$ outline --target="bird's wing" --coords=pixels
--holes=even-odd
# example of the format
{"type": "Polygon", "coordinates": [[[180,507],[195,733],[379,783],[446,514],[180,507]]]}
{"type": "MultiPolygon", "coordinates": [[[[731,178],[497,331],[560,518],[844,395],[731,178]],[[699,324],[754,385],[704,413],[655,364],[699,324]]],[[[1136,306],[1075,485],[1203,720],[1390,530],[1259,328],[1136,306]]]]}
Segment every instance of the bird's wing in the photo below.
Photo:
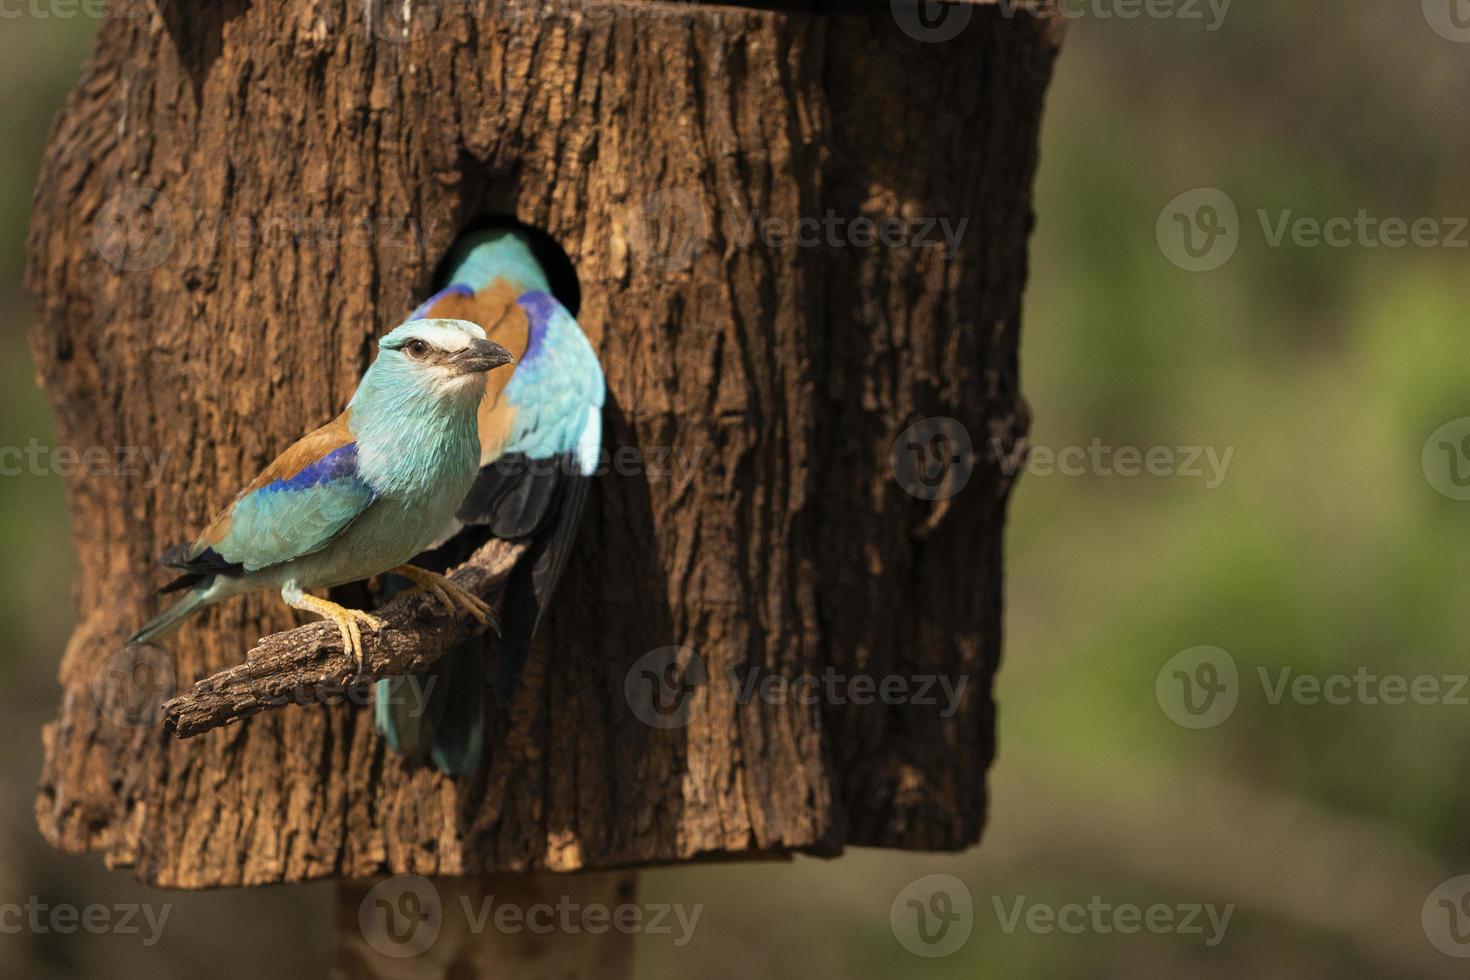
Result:
{"type": "Polygon", "coordinates": [[[505,702],[513,693],[537,626],[549,603],[568,559],[600,455],[605,382],[594,352],[570,313],[548,294],[532,292],[517,300],[529,322],[528,344],[501,396],[480,414],[482,459],[489,459],[457,514],[462,524],[487,526],[494,537],[531,540],[531,548],[512,574],[506,589],[506,631],[497,672],[497,696],[505,702]]]}
{"type": "Polygon", "coordinates": [[[238,575],[302,557],[322,549],[371,505],[377,494],[358,472],[356,441],[348,425],[348,412],[304,437],[276,458],[192,544],[179,546],[164,556],[164,563],[187,573],[238,575]]]}
{"type": "MultiPolygon", "coordinates": [[[[536,291],[519,294],[508,280],[494,278],[478,288],[462,281],[451,284],[423,303],[412,316],[463,318],[484,326],[489,337],[508,348],[518,360],[512,372],[493,372],[487,379],[487,391],[479,409],[482,472],[458,517],[460,527],[465,523],[489,526],[493,535],[507,539],[529,538],[540,529],[562,493],[567,476],[589,475],[596,467],[601,444],[601,413],[605,398],[603,373],[592,349],[570,312],[547,293],[536,291]]],[[[575,505],[568,515],[575,523],[581,508],[575,505]]]]}
{"type": "MultiPolygon", "coordinates": [[[[517,301],[529,322],[528,340],[524,352],[499,397],[480,411],[483,470],[459,511],[463,523],[486,525],[496,537],[512,539],[532,536],[543,530],[572,485],[584,483],[597,469],[601,447],[601,418],[605,395],[604,377],[592,348],[569,312],[547,293],[526,293],[517,301]]],[[[580,515],[580,493],[569,516],[574,523],[580,515]]]]}
{"type": "Polygon", "coordinates": [[[415,310],[414,317],[455,317],[481,324],[490,338],[506,346],[518,359],[513,372],[492,372],[479,412],[482,469],[442,542],[466,525],[486,527],[495,538],[528,541],[531,547],[516,566],[506,586],[505,632],[497,668],[497,695],[503,702],[513,694],[536,630],[564,570],[587,499],[591,480],[600,462],[605,382],[596,354],[571,313],[550,294],[539,290],[520,292],[505,278],[480,276],[474,264],[456,272],[454,281],[415,310]]]}

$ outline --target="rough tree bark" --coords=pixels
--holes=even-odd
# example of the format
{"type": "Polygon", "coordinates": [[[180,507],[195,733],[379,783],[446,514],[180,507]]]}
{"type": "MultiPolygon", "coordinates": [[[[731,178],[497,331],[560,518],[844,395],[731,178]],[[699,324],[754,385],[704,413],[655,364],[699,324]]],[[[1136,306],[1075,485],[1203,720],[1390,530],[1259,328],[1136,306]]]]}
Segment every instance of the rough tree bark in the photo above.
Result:
{"type": "Polygon", "coordinates": [[[602,869],[734,854],[836,853],[847,844],[955,850],[979,839],[994,741],[991,682],[1000,654],[1002,528],[1009,482],[996,457],[1024,436],[1016,357],[1038,123],[1056,43],[1048,22],[980,7],[956,38],[927,44],[899,28],[887,2],[819,14],[796,2],[757,9],[689,4],[460,2],[400,4],[267,0],[159,5],[156,19],[110,19],[51,136],[36,201],[28,282],[39,308],[31,343],[64,446],[143,447],[164,459],[159,475],[83,471],[68,481],[79,625],[61,660],[59,715],[47,729],[37,816],[46,840],[69,851],[97,851],[157,886],[203,887],[412,872],[435,875],[602,869]],[[561,595],[513,708],[497,715],[484,771],[458,783],[389,754],[360,705],[289,707],[181,741],[165,732],[158,707],[194,679],[238,663],[259,636],[298,623],[274,595],[234,601],[199,618],[156,651],[118,650],[127,633],[154,610],[158,553],[195,530],[286,444],[340,411],[383,334],[423,297],[457,229],[481,214],[512,214],[556,238],[580,274],[583,324],[608,370],[610,472],[599,479],[561,595]],[[952,716],[931,705],[742,700],[727,671],[752,666],[780,675],[943,676],[968,683],[952,716]],[[949,499],[922,500],[895,478],[895,441],[913,422],[937,416],[958,420],[973,440],[968,483],[949,499]],[[955,253],[911,243],[806,247],[758,223],[824,217],[901,217],[934,240],[928,217],[968,221],[955,253]],[[666,647],[685,647],[681,728],[646,724],[635,705],[666,647]]]}

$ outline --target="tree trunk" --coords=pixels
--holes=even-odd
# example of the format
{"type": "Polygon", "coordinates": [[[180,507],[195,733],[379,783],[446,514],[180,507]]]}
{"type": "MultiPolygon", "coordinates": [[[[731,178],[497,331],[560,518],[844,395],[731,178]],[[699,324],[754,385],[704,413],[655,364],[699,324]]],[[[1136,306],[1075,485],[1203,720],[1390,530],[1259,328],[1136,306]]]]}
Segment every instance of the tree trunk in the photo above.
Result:
{"type": "Polygon", "coordinates": [[[954,39],[918,41],[884,2],[837,13],[635,2],[388,4],[270,0],[160,6],[157,19],[110,19],[51,136],[35,207],[29,281],[40,311],[31,341],[64,446],[144,449],[158,470],[84,467],[68,480],[79,623],[60,665],[60,713],[47,730],[37,820],[53,846],[102,854],[156,886],[200,887],[393,874],[452,875],[602,869],[718,856],[837,852],[846,844],[956,850],[979,840],[995,735],[990,683],[1000,655],[1002,526],[1012,470],[1002,465],[1025,432],[1016,360],[1038,122],[1056,44],[1048,22],[979,7],[954,39]],[[180,742],[158,725],[158,706],[187,682],[238,661],[258,636],[297,623],[274,594],[232,601],[199,617],[159,649],[122,649],[123,638],[156,608],[157,555],[194,532],[282,448],[342,409],[382,335],[429,292],[436,263],[464,225],[482,214],[511,214],[558,240],[581,277],[581,321],[607,369],[609,470],[595,487],[575,553],[514,706],[495,715],[484,770],[457,782],[388,753],[362,706],[291,707],[180,742]],[[890,242],[867,243],[860,217],[902,219],[890,242]],[[966,221],[952,254],[932,242],[966,221]],[[750,691],[750,667],[778,677],[750,691]]]}

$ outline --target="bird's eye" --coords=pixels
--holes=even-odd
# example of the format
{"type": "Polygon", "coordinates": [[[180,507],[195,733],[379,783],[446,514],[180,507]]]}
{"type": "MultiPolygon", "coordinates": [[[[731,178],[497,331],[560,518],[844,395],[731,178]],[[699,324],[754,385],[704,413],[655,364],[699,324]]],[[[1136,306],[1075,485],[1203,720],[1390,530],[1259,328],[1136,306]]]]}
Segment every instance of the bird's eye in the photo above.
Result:
{"type": "Polygon", "coordinates": [[[429,354],[430,348],[429,344],[422,340],[414,339],[404,345],[404,351],[411,357],[415,359],[423,359],[429,354]]]}

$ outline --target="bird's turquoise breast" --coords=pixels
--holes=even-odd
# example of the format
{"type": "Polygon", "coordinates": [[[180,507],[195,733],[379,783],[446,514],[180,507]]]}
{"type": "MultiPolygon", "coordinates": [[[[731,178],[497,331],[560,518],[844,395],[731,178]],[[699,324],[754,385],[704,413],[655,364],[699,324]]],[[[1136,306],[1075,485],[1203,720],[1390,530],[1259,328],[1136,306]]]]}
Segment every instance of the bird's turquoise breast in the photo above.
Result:
{"type": "Polygon", "coordinates": [[[475,472],[472,468],[464,474],[446,478],[416,498],[380,498],[321,551],[263,571],[255,576],[270,575],[270,583],[279,587],[291,582],[306,588],[327,587],[370,577],[396,565],[406,563],[434,542],[444,530],[474,478],[475,472]]]}
{"type": "Polygon", "coordinates": [[[319,550],[251,575],[254,586],[295,584],[303,588],[325,587],[366,578],[408,561],[431,544],[443,533],[478,473],[479,445],[474,416],[475,400],[468,400],[434,416],[423,415],[410,425],[388,413],[378,411],[353,427],[357,438],[356,471],[374,493],[373,502],[319,550]]]}

